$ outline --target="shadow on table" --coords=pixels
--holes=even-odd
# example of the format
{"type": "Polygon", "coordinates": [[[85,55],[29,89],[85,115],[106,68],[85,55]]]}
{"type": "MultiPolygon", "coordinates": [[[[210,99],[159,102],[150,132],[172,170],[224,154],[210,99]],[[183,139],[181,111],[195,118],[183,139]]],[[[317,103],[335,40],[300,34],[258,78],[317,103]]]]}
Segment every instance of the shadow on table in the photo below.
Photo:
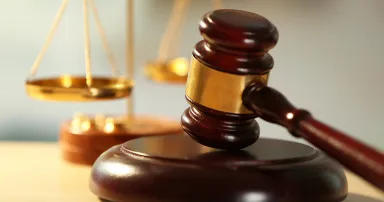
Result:
{"type": "Polygon", "coordinates": [[[369,197],[365,196],[352,193],[350,193],[347,198],[347,199],[343,201],[346,202],[384,202],[384,201],[380,199],[376,199],[369,197]]]}

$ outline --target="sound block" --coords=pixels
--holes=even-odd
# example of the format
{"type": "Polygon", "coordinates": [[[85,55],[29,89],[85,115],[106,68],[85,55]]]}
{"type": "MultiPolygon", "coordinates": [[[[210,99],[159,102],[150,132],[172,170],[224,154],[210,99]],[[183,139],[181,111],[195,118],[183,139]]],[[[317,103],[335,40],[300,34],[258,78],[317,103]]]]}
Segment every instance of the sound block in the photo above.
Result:
{"type": "Polygon", "coordinates": [[[102,154],[95,163],[92,169],[90,185],[91,191],[99,197],[108,201],[121,202],[157,202],[161,201],[174,202],[276,202],[282,201],[287,202],[336,202],[344,200],[347,195],[347,182],[345,174],[341,166],[318,150],[306,145],[288,141],[273,139],[260,139],[254,144],[242,150],[229,152],[210,148],[201,145],[185,135],[170,135],[139,138],[111,148],[102,154]]]}

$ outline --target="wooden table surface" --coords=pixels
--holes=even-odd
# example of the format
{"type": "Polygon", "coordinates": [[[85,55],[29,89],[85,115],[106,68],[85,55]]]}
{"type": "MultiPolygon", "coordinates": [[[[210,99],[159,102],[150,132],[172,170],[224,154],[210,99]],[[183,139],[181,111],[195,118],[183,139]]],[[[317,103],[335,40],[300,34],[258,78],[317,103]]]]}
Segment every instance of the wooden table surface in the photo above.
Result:
{"type": "MultiPolygon", "coordinates": [[[[55,143],[35,143],[13,142],[0,142],[0,201],[19,202],[97,202],[98,198],[90,192],[88,187],[90,167],[71,164],[63,161],[60,156],[59,146],[55,143]]],[[[384,193],[376,189],[358,177],[351,173],[347,173],[350,194],[346,202],[380,202],[384,201],[384,193]]]]}

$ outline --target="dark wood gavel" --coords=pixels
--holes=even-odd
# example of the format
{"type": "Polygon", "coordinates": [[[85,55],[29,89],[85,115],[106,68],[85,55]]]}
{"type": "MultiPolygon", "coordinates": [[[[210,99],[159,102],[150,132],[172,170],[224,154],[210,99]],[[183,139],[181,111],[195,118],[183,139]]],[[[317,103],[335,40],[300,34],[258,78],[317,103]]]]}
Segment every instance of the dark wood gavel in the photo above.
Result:
{"type": "Polygon", "coordinates": [[[274,65],[273,57],[267,52],[276,45],[278,38],[278,31],[272,23],[263,17],[246,11],[224,9],[209,12],[202,17],[199,24],[200,31],[204,39],[195,45],[186,87],[186,99],[191,105],[181,116],[181,125],[187,135],[169,135],[139,138],[110,148],[99,157],[93,166],[90,184],[91,191],[101,198],[111,201],[156,202],[160,201],[191,202],[199,201],[244,202],[254,201],[265,202],[340,202],[348,197],[348,182],[342,164],[384,191],[384,155],[365,145],[313,118],[309,112],[295,107],[278,91],[267,86],[270,71],[274,65]],[[267,138],[259,138],[259,126],[256,120],[258,117],[287,128],[294,136],[304,138],[319,148],[289,141],[267,138]]]}
{"type": "Polygon", "coordinates": [[[259,15],[243,11],[227,10],[223,9],[209,13],[202,18],[199,27],[204,40],[197,43],[193,52],[191,67],[188,78],[186,90],[186,98],[191,105],[184,113],[182,117],[182,125],[185,132],[200,144],[220,149],[229,150],[243,149],[257,141],[259,134],[259,127],[254,118],[258,117],[269,122],[283,126],[294,136],[303,138],[308,141],[352,171],[359,175],[380,189],[384,191],[384,154],[337,130],[315,119],[308,111],[295,108],[280,92],[267,86],[269,73],[273,66],[273,57],[267,52],[274,47],[278,40],[278,32],[276,28],[270,21],[259,15]]]}

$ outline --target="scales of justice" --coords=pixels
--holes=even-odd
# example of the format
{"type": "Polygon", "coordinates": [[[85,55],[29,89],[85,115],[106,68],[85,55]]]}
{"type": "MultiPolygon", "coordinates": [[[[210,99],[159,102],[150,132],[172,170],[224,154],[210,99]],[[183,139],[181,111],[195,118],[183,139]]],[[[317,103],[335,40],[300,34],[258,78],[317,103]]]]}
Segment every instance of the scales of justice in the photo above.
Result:
{"type": "MultiPolygon", "coordinates": [[[[82,117],[88,121],[75,120],[71,122],[88,123],[84,133],[75,133],[72,129],[77,127],[81,129],[83,125],[74,123],[60,134],[65,158],[73,162],[84,162],[84,156],[91,155],[96,158],[87,162],[93,166],[90,176],[90,190],[102,200],[118,202],[154,202],[163,201],[278,202],[337,202],[342,201],[348,196],[348,183],[343,169],[352,171],[384,192],[384,154],[352,138],[348,135],[316,119],[309,111],[295,107],[284,95],[277,90],[268,86],[268,79],[274,64],[272,56],[267,52],[278,43],[278,29],[267,19],[257,14],[239,10],[227,9],[215,9],[203,15],[198,25],[202,38],[193,49],[189,66],[183,59],[168,60],[164,59],[148,63],[145,70],[148,77],[160,82],[186,83],[185,97],[190,106],[181,116],[181,122],[176,123],[162,120],[143,119],[142,123],[150,128],[144,133],[134,127],[142,120],[132,112],[120,117],[82,117]],[[262,138],[256,118],[285,127],[291,135],[304,139],[316,147],[283,140],[262,138]],[[174,69],[188,69],[187,74],[173,71],[168,78],[164,72],[174,69]],[[74,148],[83,151],[83,155],[71,153],[68,148],[74,148]],[[91,149],[101,151],[98,157],[91,149]],[[104,138],[110,138],[111,142],[107,143],[104,138]]],[[[134,86],[133,77],[96,77],[91,75],[88,18],[88,7],[96,8],[92,0],[84,0],[86,77],[67,76],[45,79],[28,79],[26,83],[27,92],[32,97],[45,100],[70,101],[94,101],[131,97],[134,86]]],[[[129,34],[127,42],[127,69],[132,73],[133,48],[132,23],[133,1],[128,1],[127,6],[129,34]]],[[[68,1],[64,1],[56,19],[60,19],[61,13],[68,1]]],[[[39,56],[31,72],[33,76],[39,63],[39,56]]],[[[128,106],[132,107],[130,100],[128,106]]]]}

